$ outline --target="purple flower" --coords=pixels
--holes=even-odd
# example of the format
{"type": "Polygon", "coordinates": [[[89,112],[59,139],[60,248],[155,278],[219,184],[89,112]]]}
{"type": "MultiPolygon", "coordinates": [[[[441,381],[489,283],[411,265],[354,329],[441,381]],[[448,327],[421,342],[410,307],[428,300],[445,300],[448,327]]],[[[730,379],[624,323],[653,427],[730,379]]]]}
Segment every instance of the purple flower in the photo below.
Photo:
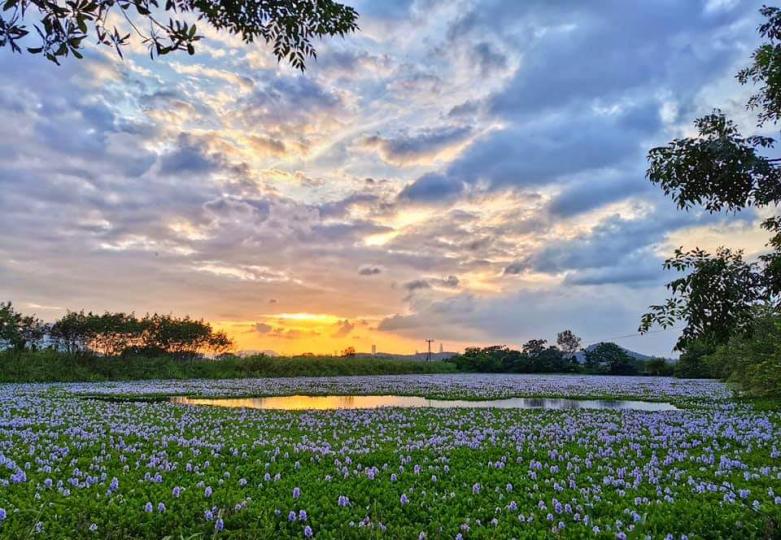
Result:
{"type": "Polygon", "coordinates": [[[304,522],[307,521],[308,517],[308,515],[306,511],[302,509],[299,511],[298,518],[299,520],[304,522]]]}
{"type": "Polygon", "coordinates": [[[475,483],[472,487],[472,493],[475,494],[479,494],[480,492],[481,487],[479,483],[475,483]]]}
{"type": "Polygon", "coordinates": [[[7,516],[6,510],[4,508],[0,508],[0,522],[5,520],[7,516]]]}
{"type": "Polygon", "coordinates": [[[211,487],[209,486],[208,486],[205,488],[204,495],[206,498],[210,498],[212,495],[213,491],[211,487]]]}
{"type": "Polygon", "coordinates": [[[153,511],[153,506],[151,502],[147,502],[145,505],[144,510],[145,512],[150,513],[153,511]]]}
{"type": "Polygon", "coordinates": [[[311,527],[307,525],[304,529],[304,536],[307,538],[311,538],[313,535],[314,534],[312,529],[311,527]]]}
{"type": "Polygon", "coordinates": [[[400,502],[402,506],[408,504],[409,500],[406,494],[402,494],[400,498],[400,502]]]}
{"type": "Polygon", "coordinates": [[[92,532],[97,532],[98,528],[97,524],[93,523],[92,523],[89,528],[89,531],[92,532]]]}
{"type": "Polygon", "coordinates": [[[341,507],[345,507],[349,505],[350,503],[349,498],[345,496],[341,495],[338,498],[338,505],[341,507]]]}
{"type": "Polygon", "coordinates": [[[215,528],[214,526],[215,531],[219,532],[223,530],[224,528],[224,522],[222,518],[218,518],[215,523],[215,528]]]}
{"type": "Polygon", "coordinates": [[[163,513],[166,511],[166,507],[164,503],[162,502],[161,501],[158,505],[157,510],[158,508],[158,512],[163,513]]]}
{"type": "Polygon", "coordinates": [[[179,498],[181,493],[181,489],[179,486],[175,486],[172,491],[172,493],[173,497],[178,498],[179,498]]]}
{"type": "Polygon", "coordinates": [[[292,495],[293,499],[297,499],[300,498],[301,494],[301,489],[298,487],[294,487],[292,491],[292,495]]]}
{"type": "Polygon", "coordinates": [[[296,512],[292,510],[291,510],[288,515],[288,521],[291,522],[295,522],[297,518],[296,512]]]}

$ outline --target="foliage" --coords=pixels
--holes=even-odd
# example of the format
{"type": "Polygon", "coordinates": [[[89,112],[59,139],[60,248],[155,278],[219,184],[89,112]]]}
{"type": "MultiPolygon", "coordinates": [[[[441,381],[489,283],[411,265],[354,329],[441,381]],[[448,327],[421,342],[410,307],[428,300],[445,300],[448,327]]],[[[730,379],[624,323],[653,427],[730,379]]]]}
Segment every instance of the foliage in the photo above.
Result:
{"type": "Polygon", "coordinates": [[[733,336],[727,343],[719,347],[711,354],[705,357],[704,361],[712,373],[719,377],[738,384],[741,389],[758,396],[781,396],[781,316],[769,311],[755,318],[750,333],[733,336]]]}
{"type": "Polygon", "coordinates": [[[672,376],[674,373],[674,365],[664,358],[651,358],[645,362],[643,373],[650,376],[672,376]]]}
{"type": "Polygon", "coordinates": [[[678,248],[673,257],[665,261],[665,267],[685,274],[666,285],[673,295],[664,304],[651,306],[650,311],[641,318],[640,332],[648,331],[655,323],[664,328],[672,327],[679,319],[686,323],[676,346],[677,350],[685,350],[688,344],[696,339],[704,339],[717,344],[726,342],[733,333],[742,331],[750,324],[754,307],[762,293],[763,284],[753,265],[744,261],[741,250],[734,252],[726,248],[719,248],[714,256],[698,248],[688,252],[678,248]]]}
{"type": "Polygon", "coordinates": [[[628,375],[637,374],[638,370],[632,359],[621,347],[614,343],[608,342],[603,342],[586,351],[585,369],[593,373],[616,375],[628,375]]]}
{"type": "Polygon", "coordinates": [[[704,338],[701,338],[690,341],[687,345],[686,349],[680,356],[678,361],[675,366],[675,376],[679,378],[713,378],[714,376],[710,368],[705,361],[706,357],[715,351],[716,345],[704,338]]]}
{"type": "Polygon", "coordinates": [[[751,83],[761,86],[760,91],[752,96],[748,102],[748,107],[753,110],[758,110],[760,124],[769,121],[776,123],[781,117],[781,8],[764,6],[759,11],[767,20],[759,28],[760,36],[768,40],[755,50],[752,56],[754,63],[738,73],[737,78],[741,84],[751,83]]]}
{"type": "Polygon", "coordinates": [[[571,357],[581,349],[582,342],[581,338],[577,337],[571,330],[567,329],[557,334],[557,339],[556,344],[565,356],[571,357]]]}
{"type": "Polygon", "coordinates": [[[757,136],[744,138],[740,135],[737,126],[719,111],[694,121],[699,137],[676,139],[666,146],[654,148],[648,153],[649,165],[647,175],[651,182],[660,185],[666,195],[670,195],[680,208],[688,208],[694,205],[702,205],[709,211],[738,210],[748,206],[764,206],[772,203],[780,198],[781,169],[763,155],[759,154],[758,150],[773,147],[773,138],[757,136]]]}
{"type": "Polygon", "coordinates": [[[351,358],[355,356],[356,355],[356,351],[354,347],[350,346],[349,346],[342,351],[341,356],[347,358],[351,358]]]}
{"type": "Polygon", "coordinates": [[[34,317],[24,316],[15,312],[10,302],[0,305],[0,331],[8,334],[7,339],[0,333],[0,341],[8,341],[14,349],[50,347],[70,353],[86,352],[107,356],[116,356],[132,354],[159,355],[168,355],[180,358],[193,357],[205,352],[220,354],[230,349],[233,343],[224,332],[214,330],[210,324],[201,320],[169,315],[148,314],[139,320],[133,313],[109,312],[98,314],[79,312],[69,312],[51,325],[46,325],[34,317]]]}
{"type": "Polygon", "coordinates": [[[5,345],[16,350],[22,350],[30,348],[35,348],[37,344],[43,337],[45,329],[42,322],[34,316],[26,316],[15,310],[11,302],[4,303],[0,302],[0,346],[5,345]]]}
{"type": "MultiPolygon", "coordinates": [[[[715,346],[726,343],[733,336],[742,337],[750,324],[754,306],[758,304],[776,306],[781,294],[781,217],[770,217],[761,226],[773,235],[768,243],[770,252],[762,256],[756,265],[744,262],[741,254],[721,247],[714,256],[699,249],[686,252],[679,248],[665,263],[666,268],[688,273],[685,277],[672,281],[668,286],[673,296],[664,304],[656,305],[641,319],[640,332],[646,332],[655,324],[670,328],[677,320],[685,320],[686,326],[676,348],[684,351],[700,339],[715,346]]],[[[647,175],[651,182],[657,184],[684,210],[699,204],[710,212],[724,210],[737,211],[747,207],[775,207],[781,200],[781,160],[766,156],[776,141],[768,136],[743,136],[735,123],[717,110],[695,121],[698,136],[679,139],[650,151],[647,175]]],[[[781,9],[765,6],[760,11],[766,20],[759,28],[759,34],[765,41],[753,52],[753,64],[737,73],[739,83],[759,86],[759,91],[749,99],[748,108],[757,112],[759,126],[766,122],[777,123],[781,117],[781,9]]],[[[688,356],[679,367],[682,372],[703,374],[694,356],[688,356]]]]}
{"type": "Polygon", "coordinates": [[[196,42],[202,38],[193,20],[205,21],[217,30],[238,36],[247,44],[262,40],[269,44],[278,60],[288,60],[294,67],[304,70],[306,59],[317,57],[312,40],[325,36],[343,36],[357,29],[357,12],[352,8],[332,0],[167,0],[163,4],[157,0],[73,0],[64,3],[50,0],[5,0],[0,11],[0,47],[10,46],[12,51],[22,53],[20,42],[30,33],[30,20],[40,40],[37,47],[25,47],[29,53],[39,54],[56,63],[70,54],[82,59],[83,41],[93,35],[99,44],[114,48],[121,57],[124,47],[130,43],[131,35],[136,35],[153,58],[180,50],[194,55],[196,42]]]}
{"type": "Polygon", "coordinates": [[[346,360],[340,357],[322,356],[273,357],[258,355],[243,358],[232,355],[224,355],[218,360],[193,358],[188,361],[182,361],[170,356],[154,356],[128,355],[119,359],[102,357],[88,354],[66,353],[49,349],[41,351],[10,351],[0,352],[0,382],[61,382],[172,379],[224,379],[266,377],[324,376],[345,375],[382,375],[412,373],[437,373],[454,371],[452,364],[438,361],[433,362],[353,358],[346,360]]]}
{"type": "Polygon", "coordinates": [[[499,372],[510,373],[559,373],[573,371],[576,367],[570,360],[565,358],[561,351],[555,347],[551,346],[546,347],[546,340],[531,340],[524,345],[522,351],[514,350],[504,346],[475,347],[467,348],[463,354],[452,357],[447,361],[456,365],[459,370],[472,372],[495,373],[499,372]]]}

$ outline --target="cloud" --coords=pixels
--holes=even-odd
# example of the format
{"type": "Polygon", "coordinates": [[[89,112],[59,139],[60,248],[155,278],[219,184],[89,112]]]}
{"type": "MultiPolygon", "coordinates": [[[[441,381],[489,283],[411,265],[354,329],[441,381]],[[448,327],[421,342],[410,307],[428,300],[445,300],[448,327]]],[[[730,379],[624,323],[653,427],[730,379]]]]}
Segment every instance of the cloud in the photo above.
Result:
{"type": "Polygon", "coordinates": [[[255,331],[256,331],[261,334],[266,334],[270,333],[273,329],[273,327],[265,323],[256,323],[254,327],[255,331]]]}
{"type": "Polygon", "coordinates": [[[178,138],[175,149],[163,156],[160,161],[160,174],[204,174],[212,172],[218,169],[221,165],[218,157],[210,154],[208,150],[202,142],[198,141],[186,133],[181,133],[178,138]]]}
{"type": "Polygon", "coordinates": [[[427,280],[423,279],[418,279],[407,282],[403,284],[403,288],[411,293],[417,290],[426,289],[431,289],[431,284],[427,280]]]}
{"type": "Polygon", "coordinates": [[[361,265],[358,270],[359,275],[365,276],[369,276],[381,274],[383,270],[380,266],[366,265],[361,265]]]}
{"type": "Polygon", "coordinates": [[[349,335],[356,326],[347,320],[343,320],[337,324],[337,328],[331,335],[332,337],[337,338],[343,338],[349,335]]]}
{"type": "Polygon", "coordinates": [[[402,189],[398,196],[399,201],[418,203],[443,203],[450,202],[456,199],[464,193],[466,188],[464,183],[440,174],[430,173],[419,178],[415,181],[402,189]]]}
{"type": "Polygon", "coordinates": [[[415,134],[402,134],[391,138],[387,138],[376,135],[364,138],[362,144],[367,147],[376,149],[383,160],[389,163],[400,165],[423,163],[429,163],[435,160],[444,152],[453,150],[465,144],[472,133],[472,129],[467,126],[447,126],[440,128],[427,128],[415,134]]]}
{"type": "MultiPolygon", "coordinates": [[[[592,3],[410,0],[361,6],[362,32],[343,41],[329,40],[306,74],[258,58],[256,48],[214,48],[190,61],[154,62],[129,50],[124,62],[100,48],[89,49],[85,60],[50,69],[28,55],[0,55],[0,277],[0,297],[31,305],[186,313],[219,321],[242,321],[254,340],[280,339],[280,351],[314,335],[307,329],[287,327],[258,312],[327,313],[349,325],[366,316],[388,334],[390,348],[410,348],[405,339],[436,337],[457,341],[520,341],[525,337],[551,337],[569,322],[598,339],[632,332],[644,307],[665,297],[661,283],[670,277],[658,267],[672,237],[685,239],[692,227],[708,226],[723,233],[725,220],[756,222],[754,211],[731,217],[681,213],[644,179],[647,149],[680,134],[701,109],[738,103],[733,73],[756,43],[757,14],[729,3],[598,0],[592,3]]],[[[326,324],[319,336],[327,340],[347,326],[326,324]]],[[[663,352],[663,335],[648,346],[663,352]]]]}

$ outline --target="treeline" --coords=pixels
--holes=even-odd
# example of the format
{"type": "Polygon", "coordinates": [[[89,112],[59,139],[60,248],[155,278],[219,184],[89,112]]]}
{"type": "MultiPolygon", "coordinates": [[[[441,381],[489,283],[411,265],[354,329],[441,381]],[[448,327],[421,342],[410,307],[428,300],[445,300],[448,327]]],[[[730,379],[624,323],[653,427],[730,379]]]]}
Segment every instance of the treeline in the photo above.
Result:
{"type": "Polygon", "coordinates": [[[240,357],[230,354],[222,355],[218,361],[202,358],[193,358],[186,362],[172,356],[143,356],[133,355],[117,358],[87,354],[62,352],[50,349],[35,351],[12,351],[0,352],[0,382],[26,383],[49,382],[121,381],[163,379],[225,379],[271,377],[379,375],[440,373],[455,372],[453,364],[439,361],[434,362],[379,359],[346,358],[339,356],[311,356],[273,357],[262,355],[240,357]]]}
{"type": "Polygon", "coordinates": [[[505,373],[581,373],[611,375],[643,375],[668,376],[673,374],[673,365],[662,358],[654,358],[646,361],[633,358],[623,349],[615,343],[601,343],[584,352],[584,363],[579,363],[576,351],[565,351],[555,345],[547,345],[546,340],[531,340],[524,345],[520,351],[503,346],[494,346],[482,348],[467,348],[464,353],[448,359],[459,371],[505,373]]]}
{"type": "Polygon", "coordinates": [[[22,314],[15,309],[11,302],[0,303],[0,346],[15,351],[33,351],[47,349],[70,353],[88,353],[109,357],[135,355],[148,356],[158,356],[165,355],[177,358],[192,358],[205,353],[221,354],[233,347],[230,339],[223,331],[215,331],[208,322],[170,315],[148,314],[140,318],[132,313],[116,313],[68,312],[60,319],[52,323],[45,323],[36,317],[22,314]]]}

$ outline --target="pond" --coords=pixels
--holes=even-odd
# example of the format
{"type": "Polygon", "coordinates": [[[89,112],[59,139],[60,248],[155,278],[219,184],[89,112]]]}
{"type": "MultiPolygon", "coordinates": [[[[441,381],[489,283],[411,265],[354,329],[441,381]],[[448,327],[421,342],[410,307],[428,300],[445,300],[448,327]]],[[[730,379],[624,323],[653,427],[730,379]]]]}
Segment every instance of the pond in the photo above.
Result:
{"type": "Polygon", "coordinates": [[[188,405],[275,410],[322,410],[345,409],[372,409],[384,407],[412,408],[417,407],[442,408],[491,408],[514,409],[600,409],[623,410],[662,411],[678,410],[674,405],[664,402],[659,402],[624,400],[583,400],[559,398],[517,398],[486,400],[454,400],[430,399],[418,396],[384,395],[331,395],[321,396],[291,395],[253,398],[228,398],[224,399],[206,398],[193,398],[178,396],[170,398],[173,403],[188,405]]]}

